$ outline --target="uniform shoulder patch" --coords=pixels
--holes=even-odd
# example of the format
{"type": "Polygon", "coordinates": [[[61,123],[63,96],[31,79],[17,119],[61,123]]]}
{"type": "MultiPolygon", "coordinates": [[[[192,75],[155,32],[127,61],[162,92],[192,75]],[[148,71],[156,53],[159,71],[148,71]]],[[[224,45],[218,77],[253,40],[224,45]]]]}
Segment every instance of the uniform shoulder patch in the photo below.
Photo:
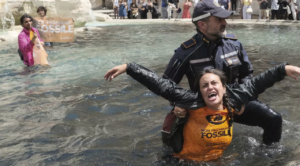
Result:
{"type": "Polygon", "coordinates": [[[227,34],[223,37],[229,39],[237,40],[237,39],[236,35],[232,34],[227,34]]]}
{"type": "Polygon", "coordinates": [[[181,44],[181,48],[185,50],[186,49],[187,49],[191,47],[197,43],[195,39],[193,38],[190,39],[181,44]]]}

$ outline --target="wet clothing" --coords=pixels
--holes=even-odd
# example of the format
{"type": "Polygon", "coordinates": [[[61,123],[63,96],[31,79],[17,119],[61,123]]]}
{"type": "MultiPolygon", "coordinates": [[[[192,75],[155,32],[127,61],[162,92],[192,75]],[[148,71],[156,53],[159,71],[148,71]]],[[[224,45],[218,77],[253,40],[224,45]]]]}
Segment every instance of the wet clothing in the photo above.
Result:
{"type": "MultiPolygon", "coordinates": [[[[191,154],[190,144],[195,145],[196,150],[201,154],[198,155],[209,155],[213,153],[214,145],[211,148],[207,146],[206,153],[200,152],[200,148],[207,143],[211,144],[215,144],[219,141],[222,145],[222,140],[204,142],[197,142],[198,138],[188,139],[185,137],[191,137],[190,129],[195,127],[189,125],[199,125],[203,127],[209,123],[218,123],[223,122],[225,117],[227,117],[227,110],[219,111],[205,110],[205,104],[201,96],[189,90],[178,87],[176,83],[168,79],[162,78],[152,71],[144,67],[134,63],[128,63],[126,72],[129,75],[154,93],[161,96],[166,99],[173,102],[178,106],[189,110],[188,119],[183,131],[183,136],[185,140],[172,139],[178,132],[175,131],[182,126],[177,124],[183,119],[175,117],[173,111],[165,122],[172,122],[168,124],[164,123],[163,129],[170,132],[169,137],[162,137],[166,139],[164,142],[169,141],[169,146],[177,144],[184,144],[184,150],[174,151],[178,153],[178,157],[188,157],[184,154],[191,154]],[[216,115],[218,111],[221,115],[216,115]],[[200,124],[195,124],[195,120],[200,124]],[[186,141],[190,145],[185,145],[186,141]]],[[[268,88],[273,86],[275,82],[281,81],[286,76],[285,68],[285,64],[282,64],[271,69],[253,78],[242,84],[240,84],[233,88],[227,85],[226,86],[226,92],[230,99],[230,102],[233,108],[240,108],[241,105],[255,99],[268,88]]],[[[225,136],[230,135],[232,138],[232,130],[226,132],[226,128],[229,129],[226,123],[224,121],[224,126],[221,128],[211,125],[206,127],[212,127],[211,131],[223,131],[220,133],[209,133],[208,131],[197,133],[206,138],[211,137],[225,136]]],[[[224,141],[223,148],[225,148],[230,144],[231,138],[227,137],[224,141]]],[[[215,152],[220,156],[224,152],[219,150],[215,152]]],[[[192,157],[196,155],[194,152],[191,159],[197,159],[192,157]]],[[[202,157],[199,156],[197,160],[202,160],[202,157]]],[[[222,147],[217,145],[217,149],[222,147]]],[[[207,141],[205,138],[201,141],[207,141]]],[[[261,117],[257,117],[258,121],[261,117]]]]}
{"type": "MultiPolygon", "coordinates": [[[[206,69],[215,68],[223,71],[228,79],[228,84],[232,87],[238,86],[238,84],[245,83],[252,78],[253,69],[246,52],[241,44],[234,35],[229,34],[215,42],[210,41],[200,32],[199,32],[189,40],[181,44],[179,48],[175,50],[175,53],[171,59],[164,73],[163,77],[172,80],[178,84],[182,79],[184,75],[186,75],[189,83],[190,89],[195,92],[199,91],[194,86],[196,77],[198,73],[206,69]]],[[[245,108],[245,112],[241,115],[234,115],[234,122],[254,126],[258,126],[264,128],[263,141],[264,143],[268,144],[272,142],[278,142],[281,137],[281,129],[282,121],[281,115],[263,103],[257,101],[253,101],[248,103],[245,108]],[[273,123],[278,127],[274,128],[269,124],[273,123]],[[265,117],[262,119],[258,120],[258,116],[265,117]],[[270,134],[273,132],[277,134],[270,134]]],[[[167,131],[162,130],[163,137],[170,137],[167,131]]],[[[177,150],[181,151],[180,146],[177,150]]],[[[185,122],[180,123],[182,126],[185,122]]]]}
{"type": "Polygon", "coordinates": [[[206,107],[201,108],[196,110],[188,110],[189,117],[187,122],[184,126],[183,134],[184,138],[183,148],[181,152],[173,155],[176,157],[187,160],[203,161],[207,161],[215,159],[221,157],[225,149],[228,147],[232,140],[232,127],[229,123],[229,117],[227,109],[216,111],[210,109],[206,107]]]}
{"type": "Polygon", "coordinates": [[[37,33],[38,37],[39,40],[42,41],[40,37],[39,33],[37,29],[32,27],[31,29],[32,33],[30,36],[30,32],[24,28],[23,29],[19,35],[18,38],[18,42],[20,53],[22,53],[23,59],[24,64],[28,66],[30,66],[34,65],[33,52],[33,48],[34,44],[31,41],[31,40],[33,37],[33,31],[35,31],[37,33]]]}

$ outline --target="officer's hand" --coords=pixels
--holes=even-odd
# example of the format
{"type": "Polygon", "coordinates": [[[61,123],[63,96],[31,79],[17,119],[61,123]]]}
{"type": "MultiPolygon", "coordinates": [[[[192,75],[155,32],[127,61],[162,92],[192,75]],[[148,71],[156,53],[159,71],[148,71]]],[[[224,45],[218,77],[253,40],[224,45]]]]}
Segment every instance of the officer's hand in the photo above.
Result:
{"type": "Polygon", "coordinates": [[[174,113],[177,117],[182,118],[184,118],[186,116],[187,110],[179,107],[175,106],[173,112],[174,110],[174,113]]]}
{"type": "Polygon", "coordinates": [[[288,65],[287,66],[286,64],[285,69],[287,76],[289,76],[296,80],[298,80],[298,77],[295,75],[298,74],[300,75],[300,68],[296,66],[288,65]]]}

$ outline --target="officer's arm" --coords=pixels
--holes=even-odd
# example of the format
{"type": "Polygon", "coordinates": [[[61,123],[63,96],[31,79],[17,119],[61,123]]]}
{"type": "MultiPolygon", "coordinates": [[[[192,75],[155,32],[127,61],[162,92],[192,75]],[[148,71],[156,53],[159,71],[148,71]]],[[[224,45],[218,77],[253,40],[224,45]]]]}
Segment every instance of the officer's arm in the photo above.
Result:
{"type": "Polygon", "coordinates": [[[239,74],[238,79],[240,80],[238,80],[240,84],[243,83],[247,82],[248,80],[252,78],[253,72],[253,68],[251,63],[248,57],[246,52],[243,47],[241,43],[239,43],[240,45],[239,56],[242,64],[239,70],[239,74]]]}
{"type": "Polygon", "coordinates": [[[177,84],[179,84],[183,77],[185,73],[186,67],[186,63],[184,60],[185,55],[183,50],[180,48],[178,48],[175,52],[175,53],[171,59],[163,75],[163,78],[172,80],[173,81],[177,84]]]}

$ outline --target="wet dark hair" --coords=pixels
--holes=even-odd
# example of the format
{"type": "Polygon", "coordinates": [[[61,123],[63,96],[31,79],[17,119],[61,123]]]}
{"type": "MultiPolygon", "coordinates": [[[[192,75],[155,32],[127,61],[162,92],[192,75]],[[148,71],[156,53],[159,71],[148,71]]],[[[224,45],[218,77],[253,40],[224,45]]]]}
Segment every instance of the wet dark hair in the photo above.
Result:
{"type": "MultiPolygon", "coordinates": [[[[204,75],[209,73],[217,75],[220,79],[221,82],[223,86],[225,86],[227,79],[227,78],[223,72],[217,69],[205,69],[204,71],[200,72],[196,78],[195,87],[195,88],[198,93],[198,95],[201,95],[200,86],[200,80],[202,77],[204,75]]],[[[233,115],[232,104],[230,102],[228,95],[225,93],[223,97],[223,104],[227,109],[229,113],[229,125],[231,128],[233,121],[233,115]]]]}
{"type": "Polygon", "coordinates": [[[45,17],[47,13],[47,9],[43,6],[39,6],[37,10],[37,13],[42,10],[46,11],[45,12],[45,17]]]}
{"type": "Polygon", "coordinates": [[[26,14],[25,14],[21,16],[20,20],[22,27],[23,25],[24,19],[26,18],[30,18],[32,22],[33,20],[33,19],[30,15],[26,14]]]}

